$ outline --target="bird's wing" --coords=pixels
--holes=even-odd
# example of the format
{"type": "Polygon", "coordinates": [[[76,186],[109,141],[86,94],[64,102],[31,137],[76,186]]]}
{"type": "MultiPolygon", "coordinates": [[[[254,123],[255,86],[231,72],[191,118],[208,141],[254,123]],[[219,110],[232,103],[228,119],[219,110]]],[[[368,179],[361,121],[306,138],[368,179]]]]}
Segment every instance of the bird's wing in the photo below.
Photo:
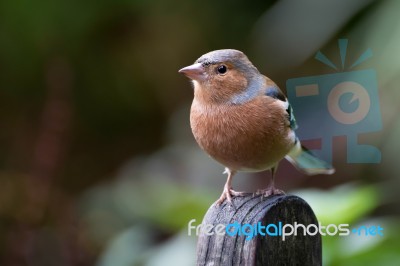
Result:
{"type": "Polygon", "coordinates": [[[276,84],[271,80],[267,78],[266,79],[266,84],[267,84],[264,95],[265,94],[267,96],[283,102],[285,105],[286,110],[288,114],[288,117],[291,129],[296,130],[298,126],[297,125],[296,120],[293,113],[293,110],[287,98],[286,97],[276,84]]]}

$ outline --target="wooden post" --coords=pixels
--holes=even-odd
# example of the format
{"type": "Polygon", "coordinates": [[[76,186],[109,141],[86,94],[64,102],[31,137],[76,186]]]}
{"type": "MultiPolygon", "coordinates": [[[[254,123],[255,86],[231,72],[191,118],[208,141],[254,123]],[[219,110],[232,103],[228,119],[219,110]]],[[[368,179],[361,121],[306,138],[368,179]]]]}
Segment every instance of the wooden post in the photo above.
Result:
{"type": "MultiPolygon", "coordinates": [[[[205,234],[204,232],[199,235],[197,250],[197,265],[204,266],[219,265],[223,266],[232,265],[243,265],[247,266],[260,265],[322,265],[322,250],[321,237],[318,232],[314,236],[308,235],[304,236],[303,228],[297,227],[297,235],[286,236],[283,242],[282,236],[256,235],[252,239],[246,240],[246,235],[235,235],[205,234]]],[[[256,225],[260,221],[262,225],[275,224],[279,229],[279,221],[283,225],[288,224],[295,225],[295,222],[307,226],[311,224],[317,225],[309,228],[309,232],[313,233],[317,231],[318,222],[310,206],[302,199],[296,196],[278,195],[263,198],[259,195],[250,195],[243,197],[235,197],[233,200],[236,209],[229,205],[226,201],[219,207],[214,204],[210,207],[203,220],[203,225],[208,224],[214,225],[221,224],[228,225],[236,222],[241,225],[246,224],[256,225]]],[[[268,231],[272,233],[276,232],[274,226],[270,226],[268,231]]],[[[291,228],[286,228],[287,233],[291,228]]],[[[231,228],[234,232],[235,228],[231,228]]]]}

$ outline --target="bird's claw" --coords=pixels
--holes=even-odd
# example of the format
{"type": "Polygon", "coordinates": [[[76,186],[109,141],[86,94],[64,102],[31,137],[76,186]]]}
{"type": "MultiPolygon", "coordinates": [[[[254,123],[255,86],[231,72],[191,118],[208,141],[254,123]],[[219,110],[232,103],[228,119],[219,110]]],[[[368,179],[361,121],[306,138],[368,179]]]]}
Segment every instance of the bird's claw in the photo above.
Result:
{"type": "Polygon", "coordinates": [[[261,195],[261,198],[265,198],[270,196],[273,195],[285,195],[285,192],[282,190],[278,189],[274,187],[270,187],[265,189],[259,190],[257,190],[256,195],[261,195]]]}
{"type": "Polygon", "coordinates": [[[223,193],[222,193],[220,197],[217,201],[216,203],[217,205],[221,205],[225,200],[226,199],[230,205],[234,206],[232,201],[232,197],[242,197],[247,195],[250,193],[245,192],[241,192],[233,190],[232,188],[224,187],[223,193]]]}

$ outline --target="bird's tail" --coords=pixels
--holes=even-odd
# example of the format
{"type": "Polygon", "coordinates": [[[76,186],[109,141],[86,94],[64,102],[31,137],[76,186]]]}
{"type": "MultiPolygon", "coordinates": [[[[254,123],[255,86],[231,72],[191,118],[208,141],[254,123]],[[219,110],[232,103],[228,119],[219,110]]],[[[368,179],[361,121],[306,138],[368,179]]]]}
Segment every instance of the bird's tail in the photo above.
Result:
{"type": "Polygon", "coordinates": [[[332,174],[336,171],[330,164],[316,157],[307,149],[301,145],[298,139],[296,144],[290,152],[285,157],[289,162],[293,164],[296,168],[308,175],[327,174],[332,174]]]}

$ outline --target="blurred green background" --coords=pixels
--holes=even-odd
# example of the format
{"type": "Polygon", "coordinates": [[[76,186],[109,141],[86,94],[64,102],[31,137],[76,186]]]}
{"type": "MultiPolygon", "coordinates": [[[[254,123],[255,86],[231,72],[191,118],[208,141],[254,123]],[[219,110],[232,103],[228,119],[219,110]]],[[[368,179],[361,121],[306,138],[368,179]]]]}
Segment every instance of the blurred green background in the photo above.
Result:
{"type": "MultiPolygon", "coordinates": [[[[178,69],[191,63],[202,54],[214,49],[235,48],[245,52],[262,73],[266,74],[285,90],[285,81],[290,78],[333,73],[331,69],[313,58],[319,49],[337,64],[340,60],[337,45],[338,38],[349,38],[348,60],[353,61],[369,47],[375,56],[358,68],[374,68],[377,72],[383,127],[381,132],[362,135],[362,139],[378,147],[382,153],[382,162],[378,164],[346,164],[346,137],[335,137],[334,163],[338,173],[331,176],[304,177],[286,162],[282,162],[277,175],[277,185],[289,193],[300,195],[308,201],[323,224],[336,223],[349,223],[353,225],[380,225],[384,227],[384,237],[323,237],[324,265],[397,265],[400,260],[399,200],[400,100],[400,33],[399,0],[318,1],[314,0],[245,1],[123,0],[78,1],[74,0],[43,1],[5,0],[0,4],[0,265],[153,265],[194,265],[195,259],[196,237],[187,235],[187,223],[193,218],[200,222],[207,209],[219,196],[226,178],[222,173],[223,168],[205,155],[197,146],[190,132],[189,113],[193,92],[187,79],[177,73],[178,69]]],[[[233,184],[239,190],[254,190],[267,185],[269,173],[240,174],[233,184]]]]}

